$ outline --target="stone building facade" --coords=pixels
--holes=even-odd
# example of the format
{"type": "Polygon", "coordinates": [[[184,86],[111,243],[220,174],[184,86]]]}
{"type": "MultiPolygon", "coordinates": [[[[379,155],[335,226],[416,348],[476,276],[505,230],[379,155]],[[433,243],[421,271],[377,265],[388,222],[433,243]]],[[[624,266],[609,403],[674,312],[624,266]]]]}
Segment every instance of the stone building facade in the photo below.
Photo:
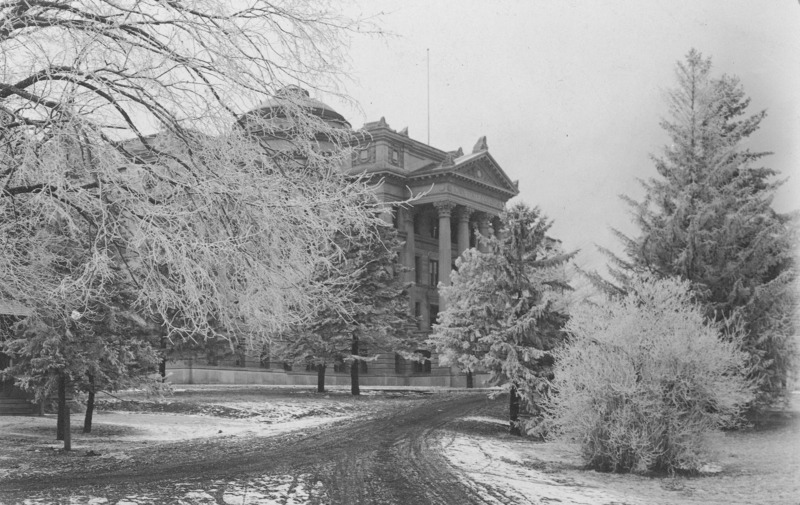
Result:
{"type": "MultiPolygon", "coordinates": [[[[400,259],[407,268],[406,279],[412,286],[409,295],[409,311],[417,317],[421,353],[431,358],[425,362],[409,361],[389,350],[367,349],[376,359],[361,364],[361,385],[388,386],[465,386],[465,376],[456,369],[439,366],[437,358],[422,344],[439,312],[445,308],[446,301],[440,297],[437,285],[450,285],[450,274],[456,259],[463,251],[476,245],[476,233],[487,235],[493,233],[507,201],[519,193],[517,184],[509,178],[489,152],[486,137],[479,138],[470,151],[465,153],[462,149],[447,151],[431,146],[410,137],[407,129],[395,130],[383,119],[366,124],[356,132],[353,155],[343,170],[352,175],[367,174],[379,200],[386,203],[385,219],[393,224],[404,244],[400,259]]],[[[310,367],[285,364],[267,350],[259,356],[244,353],[210,364],[199,361],[170,366],[173,382],[296,384],[312,385],[316,383],[316,372],[310,367]]],[[[303,90],[294,90],[308,101],[308,108],[330,125],[350,129],[350,124],[338,113],[323,103],[313,99],[303,90]]],[[[325,379],[328,385],[349,385],[349,365],[343,361],[328,368],[325,379]]],[[[275,117],[280,115],[280,100],[266,103],[251,113],[275,117]]],[[[285,141],[276,137],[276,144],[285,141]]]]}

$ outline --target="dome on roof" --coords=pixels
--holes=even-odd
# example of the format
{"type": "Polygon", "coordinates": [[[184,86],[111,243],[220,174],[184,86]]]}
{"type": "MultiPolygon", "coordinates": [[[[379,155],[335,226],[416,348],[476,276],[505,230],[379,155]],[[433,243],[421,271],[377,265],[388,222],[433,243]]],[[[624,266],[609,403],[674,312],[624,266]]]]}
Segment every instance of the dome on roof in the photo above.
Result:
{"type": "Polygon", "coordinates": [[[273,97],[263,102],[247,113],[239,120],[240,124],[252,127],[265,133],[280,132],[286,132],[293,129],[294,121],[290,118],[292,109],[299,108],[321,119],[331,128],[351,129],[351,125],[343,116],[325,103],[310,97],[309,92],[299,86],[291,85],[278,90],[273,97]]]}

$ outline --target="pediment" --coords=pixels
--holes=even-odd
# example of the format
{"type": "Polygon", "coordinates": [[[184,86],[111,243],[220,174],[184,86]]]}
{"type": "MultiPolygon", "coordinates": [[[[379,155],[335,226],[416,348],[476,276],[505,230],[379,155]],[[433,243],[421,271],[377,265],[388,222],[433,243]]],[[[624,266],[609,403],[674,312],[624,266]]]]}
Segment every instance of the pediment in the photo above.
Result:
{"type": "Polygon", "coordinates": [[[471,180],[481,185],[487,185],[510,193],[517,194],[518,190],[517,186],[505,173],[487,151],[486,152],[470,155],[455,160],[454,166],[452,167],[451,172],[471,180]]]}

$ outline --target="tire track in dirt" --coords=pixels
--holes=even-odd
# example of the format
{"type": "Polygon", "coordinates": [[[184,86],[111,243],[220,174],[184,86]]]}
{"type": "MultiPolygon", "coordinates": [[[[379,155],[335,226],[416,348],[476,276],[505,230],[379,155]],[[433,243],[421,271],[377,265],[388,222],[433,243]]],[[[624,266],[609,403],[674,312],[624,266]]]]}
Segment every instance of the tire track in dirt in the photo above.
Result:
{"type": "MultiPolygon", "coordinates": [[[[460,393],[436,395],[424,401],[400,406],[379,414],[336,423],[309,433],[295,433],[270,438],[236,439],[174,446],[174,456],[155,464],[100,474],[55,476],[46,482],[48,491],[59,497],[102,490],[102,494],[111,501],[135,494],[159,497],[159,503],[175,502],[179,497],[170,495],[171,483],[186,483],[194,488],[208,490],[219,497],[221,481],[242,482],[267,476],[306,475],[311,483],[320,483],[325,490],[326,500],[333,504],[433,504],[438,505],[487,503],[462,481],[463,476],[442,455],[437,442],[437,431],[456,419],[485,409],[490,401],[485,394],[460,393]]],[[[44,491],[42,479],[4,482],[0,487],[12,497],[25,497],[27,493],[44,491]]]]}

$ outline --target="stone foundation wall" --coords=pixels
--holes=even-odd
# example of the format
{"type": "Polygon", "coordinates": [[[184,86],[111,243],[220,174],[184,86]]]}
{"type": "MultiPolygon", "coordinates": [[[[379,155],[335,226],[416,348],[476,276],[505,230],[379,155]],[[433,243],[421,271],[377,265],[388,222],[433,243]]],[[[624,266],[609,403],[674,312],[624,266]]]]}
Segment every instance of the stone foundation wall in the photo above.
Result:
{"type": "MultiPolygon", "coordinates": [[[[197,366],[182,362],[167,365],[168,381],[173,384],[193,384],[292,385],[315,387],[317,383],[317,374],[313,372],[287,372],[283,370],[197,366]]],[[[440,374],[397,375],[368,373],[359,376],[360,386],[413,387],[449,387],[462,388],[466,387],[466,376],[462,374],[440,374]]],[[[325,382],[326,386],[350,386],[350,374],[331,373],[330,367],[326,373],[325,382]]],[[[474,387],[485,387],[489,374],[475,374],[474,379],[474,387]]]]}

